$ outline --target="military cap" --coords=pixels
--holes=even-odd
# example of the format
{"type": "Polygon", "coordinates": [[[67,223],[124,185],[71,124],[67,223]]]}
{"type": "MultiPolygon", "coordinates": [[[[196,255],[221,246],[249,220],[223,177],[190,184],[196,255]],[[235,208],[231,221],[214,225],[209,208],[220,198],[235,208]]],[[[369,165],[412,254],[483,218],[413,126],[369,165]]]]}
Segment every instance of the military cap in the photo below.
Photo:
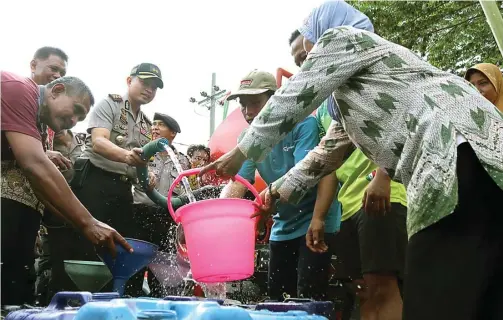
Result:
{"type": "Polygon", "coordinates": [[[177,133],[181,133],[180,127],[176,120],[169,116],[165,114],[159,113],[155,113],[153,119],[154,121],[159,120],[163,122],[164,122],[165,125],[173,131],[177,133]]]}

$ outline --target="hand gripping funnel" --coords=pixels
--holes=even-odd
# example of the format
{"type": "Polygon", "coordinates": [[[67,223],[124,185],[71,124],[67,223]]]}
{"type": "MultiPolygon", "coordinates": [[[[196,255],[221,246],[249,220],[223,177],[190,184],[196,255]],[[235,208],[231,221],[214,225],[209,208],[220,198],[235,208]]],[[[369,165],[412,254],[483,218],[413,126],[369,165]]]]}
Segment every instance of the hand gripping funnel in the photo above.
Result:
{"type": "Polygon", "coordinates": [[[117,250],[117,255],[115,261],[108,252],[100,255],[100,257],[110,270],[114,279],[113,287],[114,291],[118,292],[122,297],[124,294],[125,285],[129,278],[141,269],[149,264],[157,255],[158,246],[154,244],[145,241],[129,238],[125,238],[128,243],[133,247],[134,251],[133,253],[126,252],[124,248],[120,246],[116,246],[117,250]]]}
{"type": "Polygon", "coordinates": [[[112,279],[112,275],[109,269],[104,263],[97,261],[88,261],[66,260],[64,262],[64,267],[66,272],[70,278],[81,291],[98,292],[112,279]]]}

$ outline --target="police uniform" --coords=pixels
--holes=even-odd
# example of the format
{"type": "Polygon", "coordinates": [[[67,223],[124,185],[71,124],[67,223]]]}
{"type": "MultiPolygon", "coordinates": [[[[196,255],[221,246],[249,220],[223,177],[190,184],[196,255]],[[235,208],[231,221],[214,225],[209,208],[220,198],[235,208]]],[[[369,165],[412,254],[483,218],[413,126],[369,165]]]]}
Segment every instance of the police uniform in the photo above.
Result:
{"type": "MultiPolygon", "coordinates": [[[[167,196],[168,191],[174,181],[179,174],[177,169],[171,158],[168,156],[167,151],[163,153],[159,153],[154,156],[149,163],[149,171],[155,174],[155,189],[161,194],[167,196]]],[[[166,114],[158,113],[154,113],[154,121],[159,120],[163,122],[170,130],[177,133],[181,133],[180,127],[176,120],[166,114]]],[[[142,203],[146,205],[153,206],[155,205],[146,195],[143,191],[140,186],[135,185],[134,196],[134,203],[142,203]]],[[[172,149],[177,156],[178,161],[183,171],[190,169],[190,162],[187,156],[182,153],[177,151],[175,147],[171,145],[172,149]]],[[[184,190],[181,184],[178,184],[173,192],[176,197],[184,193],[184,190]]]]}
{"type": "MultiPolygon", "coordinates": [[[[150,172],[154,173],[155,177],[155,188],[161,195],[167,196],[168,191],[175,179],[178,177],[179,173],[170,157],[165,153],[158,153],[153,158],[148,165],[150,172]]],[[[155,205],[146,195],[141,189],[141,187],[135,185],[134,196],[134,203],[142,203],[146,205],[154,206],[155,205]]],[[[177,159],[183,171],[190,169],[190,161],[186,155],[176,150],[176,148],[172,146],[173,151],[177,155],[177,159]]],[[[185,191],[180,182],[175,188],[173,192],[174,196],[182,195],[185,191]]]]}
{"type": "MultiPolygon", "coordinates": [[[[74,167],[75,173],[71,183],[72,190],[81,202],[95,218],[111,226],[124,237],[137,238],[138,229],[133,216],[133,202],[132,185],[137,181],[136,168],[124,163],[112,161],[95,152],[90,136],[86,142],[85,149],[77,160],[74,167]]],[[[110,141],[118,147],[128,150],[135,148],[140,148],[151,140],[151,122],[140,109],[135,118],[128,95],[110,94],[93,108],[89,116],[88,131],[90,135],[93,128],[103,128],[110,131],[110,141]]],[[[50,247],[53,263],[51,287],[53,292],[77,289],[71,281],[65,274],[63,260],[99,260],[92,245],[81,235],[69,228],[49,231],[50,247]]],[[[160,71],[155,65],[143,63],[132,69],[131,76],[142,78],[154,78],[158,83],[157,87],[162,88],[162,81],[160,71]]]]}
{"type": "MultiPolygon", "coordinates": [[[[134,208],[136,218],[145,221],[143,230],[144,236],[150,241],[160,245],[163,250],[169,250],[173,249],[168,246],[169,240],[167,237],[169,233],[173,231],[171,228],[174,223],[165,210],[158,207],[149,199],[140,186],[135,185],[134,194],[134,199],[135,203],[134,208]]],[[[155,189],[161,194],[167,196],[168,191],[174,181],[179,174],[174,163],[165,151],[154,155],[149,163],[149,171],[155,175],[155,189]]],[[[173,118],[163,114],[154,113],[154,121],[161,120],[168,128],[177,133],[181,132],[179,125],[173,118]]],[[[171,146],[183,171],[190,169],[189,158],[182,153],[177,151],[175,147],[171,146]]],[[[173,192],[175,196],[183,194],[183,188],[180,183],[173,192]]]]}
{"type": "MultiPolygon", "coordinates": [[[[53,146],[54,151],[58,151],[65,157],[70,160],[73,165],[78,157],[82,154],[85,149],[86,145],[86,141],[87,133],[79,133],[73,134],[71,130],[68,130],[68,134],[72,135],[71,145],[67,146],[63,144],[54,143],[53,146]]],[[[73,176],[74,172],[74,168],[73,167],[69,169],[61,172],[68,182],[70,182],[73,176]]]]}

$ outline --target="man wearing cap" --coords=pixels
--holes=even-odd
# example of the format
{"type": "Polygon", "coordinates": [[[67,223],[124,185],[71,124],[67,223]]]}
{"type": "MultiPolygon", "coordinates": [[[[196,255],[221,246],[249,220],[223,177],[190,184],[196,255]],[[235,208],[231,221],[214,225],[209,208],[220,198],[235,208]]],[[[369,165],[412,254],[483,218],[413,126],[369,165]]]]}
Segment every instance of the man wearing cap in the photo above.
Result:
{"type": "MultiPolygon", "coordinates": [[[[166,211],[155,204],[144,192],[139,184],[134,184],[134,216],[140,234],[137,238],[157,244],[162,251],[169,251],[174,252],[173,241],[168,241],[175,236],[175,229],[176,225],[166,211]]],[[[161,152],[152,157],[148,165],[149,169],[150,184],[149,187],[156,190],[163,195],[166,196],[173,182],[179,174],[172,160],[169,156],[167,152],[161,152]]],[[[176,120],[168,115],[160,113],[155,113],[153,118],[152,129],[152,140],[166,138],[169,142],[173,151],[177,155],[177,159],[183,171],[190,169],[189,159],[182,153],[177,151],[172,144],[177,134],[181,132],[180,127],[176,120]]],[[[149,273],[149,286],[151,290],[151,295],[159,297],[162,293],[162,287],[151,273],[149,273]]],[[[184,192],[180,184],[174,191],[174,196],[180,195],[184,192]]],[[[141,288],[136,288],[139,292],[132,292],[131,295],[142,295],[141,288]]],[[[139,272],[141,275],[145,272],[139,272]]]]}
{"type": "MultiPolygon", "coordinates": [[[[270,255],[268,281],[268,296],[274,300],[283,300],[283,294],[321,300],[325,300],[328,287],[331,252],[326,244],[335,235],[340,223],[340,206],[335,199],[336,187],[334,175],[330,175],[309,191],[309,196],[296,205],[278,203],[272,210],[274,223],[270,234],[270,255]],[[320,232],[316,250],[310,250],[306,244],[306,236],[309,226],[315,223],[326,232],[320,232]]],[[[257,169],[261,176],[269,185],[278,180],[307,155],[319,143],[319,133],[316,119],[311,115],[292,129],[281,142],[274,146],[272,153],[261,162],[248,160],[242,166],[238,174],[253,184],[257,169]]],[[[228,97],[229,100],[238,98],[245,121],[251,123],[277,89],[275,78],[271,73],[254,70],[242,79],[238,91],[228,97]]],[[[220,197],[243,197],[247,189],[238,182],[231,182],[224,189],[220,197]]],[[[262,112],[259,117],[267,117],[269,112],[262,112]]]]}
{"type": "MultiPolygon", "coordinates": [[[[174,163],[166,151],[155,155],[148,164],[149,168],[150,187],[157,190],[161,195],[166,195],[173,182],[179,175],[174,163]]],[[[155,113],[152,128],[152,139],[166,138],[170,143],[172,149],[177,156],[177,159],[183,171],[190,169],[190,163],[188,157],[182,153],[177,151],[172,143],[177,134],[181,132],[179,125],[175,119],[165,114],[159,113],[155,113]]],[[[164,210],[155,205],[153,201],[148,198],[139,185],[135,185],[134,195],[135,211],[135,215],[141,215],[143,219],[151,219],[158,220],[165,217],[169,217],[164,210]]],[[[144,226],[148,228],[146,235],[149,239],[162,247],[167,245],[167,243],[161,243],[161,236],[155,232],[152,232],[152,224],[148,223],[144,226]]],[[[180,196],[184,191],[180,183],[173,192],[175,196],[180,196]]],[[[167,223],[172,223],[171,218],[167,219],[163,219],[163,230],[167,223]]]]}
{"type": "MultiPolygon", "coordinates": [[[[137,230],[134,222],[132,185],[137,181],[136,167],[148,164],[141,157],[141,147],[151,141],[151,122],[141,110],[141,106],[150,103],[154,98],[158,88],[163,89],[163,83],[160,70],[156,65],[148,63],[142,63],[134,67],[127,78],[128,91],[125,95],[111,94],[97,104],[90,114],[87,132],[92,136],[86,142],[86,147],[82,154],[75,162],[71,188],[93,216],[107,222],[127,237],[135,237],[137,230]]],[[[49,230],[50,248],[53,260],[51,288],[54,292],[77,289],[64,270],[64,260],[98,260],[96,253],[88,244],[82,241],[81,237],[70,229],[61,227],[49,230]]]]}
{"type": "MultiPolygon", "coordinates": [[[[162,194],[166,195],[173,182],[179,174],[171,158],[166,151],[155,155],[149,165],[150,186],[153,187],[162,194]]],[[[187,170],[190,169],[190,162],[187,156],[180,152],[178,152],[172,143],[177,134],[181,132],[179,125],[175,119],[165,114],[155,112],[152,127],[152,139],[166,138],[170,143],[171,147],[177,156],[177,158],[183,170],[187,170]]],[[[155,206],[155,204],[142,192],[135,186],[134,197],[135,203],[141,203],[150,207],[155,206]]],[[[182,185],[178,185],[173,192],[176,195],[181,195],[183,191],[182,185]]]]}

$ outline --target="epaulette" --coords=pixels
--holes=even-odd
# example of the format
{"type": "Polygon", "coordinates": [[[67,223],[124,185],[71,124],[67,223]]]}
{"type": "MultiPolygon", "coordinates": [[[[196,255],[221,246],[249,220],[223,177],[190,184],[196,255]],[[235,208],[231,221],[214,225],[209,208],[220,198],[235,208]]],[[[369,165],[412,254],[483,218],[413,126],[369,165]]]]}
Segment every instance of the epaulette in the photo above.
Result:
{"type": "Polygon", "coordinates": [[[115,102],[122,102],[123,100],[122,96],[117,94],[109,94],[108,96],[115,102]]]}
{"type": "Polygon", "coordinates": [[[143,118],[148,125],[151,126],[152,126],[152,121],[144,114],[143,113],[143,118]]]}
{"type": "Polygon", "coordinates": [[[85,143],[86,135],[85,133],[77,133],[75,136],[76,141],[78,145],[84,144],[85,143]]]}

